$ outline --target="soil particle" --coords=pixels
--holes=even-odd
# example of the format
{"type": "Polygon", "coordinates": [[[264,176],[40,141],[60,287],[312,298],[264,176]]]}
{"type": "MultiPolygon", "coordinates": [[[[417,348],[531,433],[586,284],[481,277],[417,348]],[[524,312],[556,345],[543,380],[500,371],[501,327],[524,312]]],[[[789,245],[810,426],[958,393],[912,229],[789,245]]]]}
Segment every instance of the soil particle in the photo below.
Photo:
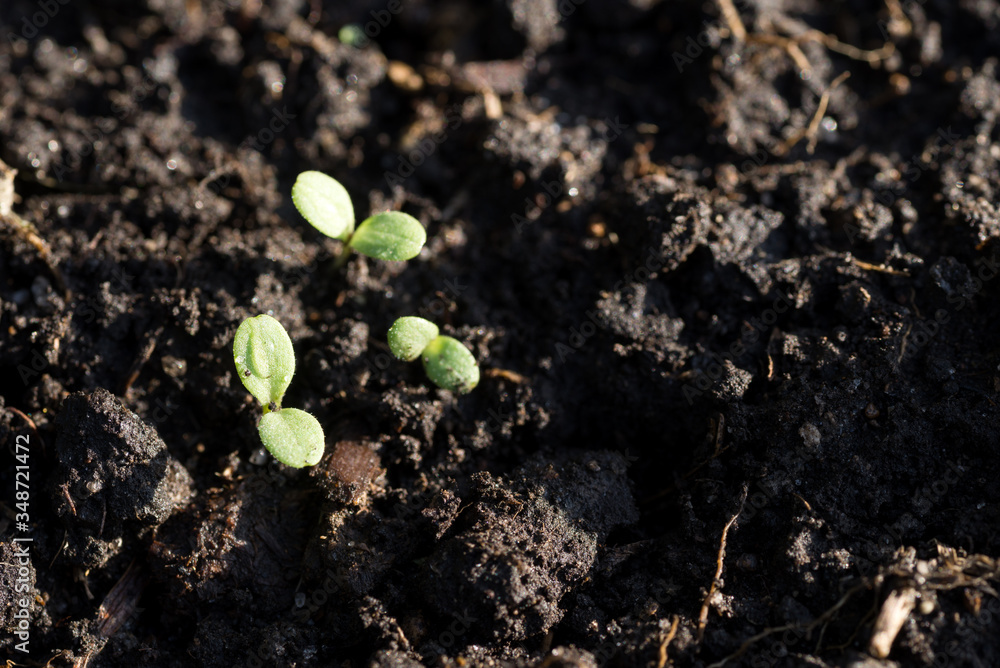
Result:
{"type": "Polygon", "coordinates": [[[549,117],[539,117],[525,109],[523,112],[496,123],[486,145],[492,155],[509,168],[521,169],[535,181],[540,181],[543,188],[536,196],[536,204],[542,209],[552,206],[565,195],[574,198],[580,195],[589,199],[596,195],[597,177],[607,150],[607,140],[600,137],[596,130],[585,124],[577,123],[568,118],[561,118],[554,124],[549,117]]]}
{"type": "Polygon", "coordinates": [[[476,637],[489,628],[495,640],[517,641],[545,631],[562,618],[561,598],[581,583],[596,561],[597,548],[613,527],[633,523],[637,515],[625,475],[626,463],[618,453],[597,452],[579,455],[564,463],[542,460],[525,465],[505,481],[485,473],[474,475],[465,508],[452,525],[452,535],[446,538],[430,557],[423,574],[428,602],[445,617],[480,620],[470,631],[476,637]]]}
{"type": "Polygon", "coordinates": [[[543,50],[564,37],[564,32],[559,26],[561,15],[559,4],[559,0],[508,0],[507,4],[513,19],[512,26],[526,37],[528,47],[538,52],[543,50]]]}
{"type": "Polygon", "coordinates": [[[234,487],[214,490],[161,527],[151,548],[150,556],[169,595],[185,608],[192,609],[204,602],[212,602],[221,608],[244,607],[266,614],[292,608],[296,570],[289,570],[288,565],[299,563],[305,546],[305,530],[314,517],[308,510],[310,493],[289,493],[284,478],[278,469],[248,476],[234,487]]]}
{"type": "Polygon", "coordinates": [[[369,487],[375,479],[384,473],[378,455],[364,444],[341,440],[336,445],[332,454],[313,471],[331,500],[354,505],[362,505],[369,487]]]}
{"type": "Polygon", "coordinates": [[[67,398],[57,420],[58,435],[54,446],[58,460],[56,475],[52,477],[51,492],[57,515],[63,519],[68,532],[64,555],[86,569],[102,565],[121,548],[124,541],[162,523],[178,508],[183,506],[192,496],[191,479],[185,468],[167,451],[167,447],[155,430],[126,408],[106,390],[99,389],[89,393],[75,393],[67,398]]]}
{"type": "Polygon", "coordinates": [[[712,212],[702,189],[690,189],[663,175],[653,175],[634,181],[629,188],[629,196],[623,209],[624,217],[630,224],[623,226],[622,235],[626,244],[623,249],[630,257],[646,260],[648,255],[654,260],[653,265],[665,272],[674,271],[686,259],[698,244],[705,241],[705,233],[710,221],[712,212]]]}

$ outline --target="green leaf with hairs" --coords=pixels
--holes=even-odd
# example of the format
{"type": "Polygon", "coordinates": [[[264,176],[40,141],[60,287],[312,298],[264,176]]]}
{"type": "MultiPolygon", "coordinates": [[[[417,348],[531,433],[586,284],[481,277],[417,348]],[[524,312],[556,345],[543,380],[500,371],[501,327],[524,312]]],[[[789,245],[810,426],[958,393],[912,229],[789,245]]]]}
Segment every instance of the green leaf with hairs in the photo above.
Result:
{"type": "Polygon", "coordinates": [[[386,212],[372,216],[360,224],[350,241],[350,246],[362,254],[381,260],[396,261],[408,260],[418,255],[426,240],[426,232],[422,225],[413,217],[402,212],[386,212]]]}
{"type": "Polygon", "coordinates": [[[262,442],[270,453],[279,461],[289,466],[297,468],[314,465],[320,461],[325,447],[325,436],[321,426],[314,416],[304,411],[293,408],[287,408],[264,414],[258,426],[259,434],[262,442]]]}
{"type": "Polygon", "coordinates": [[[388,343],[393,354],[398,358],[404,361],[412,361],[418,358],[429,343],[439,336],[439,329],[435,324],[423,318],[412,316],[405,316],[397,319],[388,332],[388,343]]]}
{"type": "Polygon", "coordinates": [[[306,171],[299,175],[292,189],[292,201],[303,217],[314,227],[326,236],[347,241],[354,230],[355,216],[351,199],[345,188],[336,179],[317,171],[306,171]]]}
{"type": "Polygon", "coordinates": [[[456,339],[446,336],[439,336],[426,346],[422,355],[424,367],[429,378],[440,387],[461,394],[471,391],[479,383],[480,373],[475,359],[470,350],[456,339]]]}
{"type": "Polygon", "coordinates": [[[279,404],[295,372],[295,359],[291,341],[284,327],[274,317],[264,314],[246,319],[238,328],[234,340],[233,348],[234,360],[239,377],[245,387],[264,407],[273,402],[279,404]]]}

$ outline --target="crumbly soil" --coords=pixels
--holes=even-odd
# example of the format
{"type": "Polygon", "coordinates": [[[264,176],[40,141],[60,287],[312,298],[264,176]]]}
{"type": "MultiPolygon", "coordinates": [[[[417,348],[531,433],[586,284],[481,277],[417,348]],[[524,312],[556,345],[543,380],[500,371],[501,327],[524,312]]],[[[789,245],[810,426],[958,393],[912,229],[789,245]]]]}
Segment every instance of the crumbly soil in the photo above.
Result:
{"type": "Polygon", "coordinates": [[[0,436],[6,446],[0,478],[0,646],[17,665],[40,666],[993,666],[1000,665],[1000,408],[1000,279],[1000,4],[995,0],[886,2],[582,0],[108,0],[2,0],[0,12],[0,159],[18,174],[0,168],[0,436]],[[313,412],[327,432],[321,464],[297,471],[271,461],[255,432],[261,410],[236,377],[230,345],[240,321],[268,312],[289,329],[299,366],[284,403],[313,412]],[[338,271],[339,244],[304,223],[288,197],[296,174],[315,168],[344,182],[359,212],[404,209],[426,225],[429,243],[416,260],[392,264],[356,256],[338,271]],[[400,315],[424,315],[475,352],[483,377],[473,392],[458,397],[430,385],[420,365],[393,360],[384,336],[400,315]]]}

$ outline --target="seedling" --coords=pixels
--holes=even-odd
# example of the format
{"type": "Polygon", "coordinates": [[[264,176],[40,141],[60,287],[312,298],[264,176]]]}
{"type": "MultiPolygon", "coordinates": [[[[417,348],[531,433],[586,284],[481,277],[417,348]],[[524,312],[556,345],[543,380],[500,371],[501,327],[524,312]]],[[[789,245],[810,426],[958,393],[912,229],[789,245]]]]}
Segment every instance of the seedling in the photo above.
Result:
{"type": "Polygon", "coordinates": [[[294,375],[295,361],[292,343],[284,327],[273,317],[263,314],[245,320],[236,331],[233,348],[235,365],[240,379],[246,388],[263,406],[263,415],[258,424],[258,430],[262,443],[278,461],[296,468],[315,465],[321,458],[325,445],[325,438],[321,425],[310,413],[294,408],[281,408],[281,400],[294,375]]]}
{"type": "Polygon", "coordinates": [[[393,355],[404,361],[412,361],[421,356],[426,373],[433,382],[440,387],[460,394],[469,392],[478,384],[480,373],[473,354],[460,342],[452,337],[440,335],[438,327],[433,323],[423,318],[412,316],[398,318],[388,332],[388,342],[393,355]]]}
{"type": "Polygon", "coordinates": [[[307,171],[299,175],[292,189],[292,200],[301,215],[322,234],[345,242],[344,250],[337,263],[338,267],[345,263],[352,249],[372,258],[393,261],[403,261],[417,256],[426,241],[426,232],[421,224],[413,217],[403,212],[388,212],[376,214],[368,218],[355,228],[355,215],[351,200],[345,188],[336,179],[316,171],[307,171]]]}

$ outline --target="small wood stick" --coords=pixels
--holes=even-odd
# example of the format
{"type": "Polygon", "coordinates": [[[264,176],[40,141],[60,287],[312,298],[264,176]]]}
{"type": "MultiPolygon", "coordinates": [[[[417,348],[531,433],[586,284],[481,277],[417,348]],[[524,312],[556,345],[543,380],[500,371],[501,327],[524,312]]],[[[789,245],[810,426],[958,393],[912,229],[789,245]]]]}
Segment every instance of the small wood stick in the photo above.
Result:
{"type": "Polygon", "coordinates": [[[736,41],[742,43],[746,41],[747,37],[747,31],[738,11],[731,0],[718,0],[720,11],[736,41]]]}
{"type": "Polygon", "coordinates": [[[916,590],[909,587],[892,591],[884,602],[878,617],[875,622],[872,636],[869,643],[869,653],[876,658],[883,659],[888,657],[895,639],[916,603],[916,590]]]}
{"type": "Polygon", "coordinates": [[[716,570],[715,574],[701,608],[698,620],[697,643],[700,644],[703,638],[705,629],[707,625],[710,603],[719,584],[723,569],[728,531],[742,512],[747,497],[748,487],[743,487],[742,496],[739,508],[723,529],[718,552],[716,570]]]}

